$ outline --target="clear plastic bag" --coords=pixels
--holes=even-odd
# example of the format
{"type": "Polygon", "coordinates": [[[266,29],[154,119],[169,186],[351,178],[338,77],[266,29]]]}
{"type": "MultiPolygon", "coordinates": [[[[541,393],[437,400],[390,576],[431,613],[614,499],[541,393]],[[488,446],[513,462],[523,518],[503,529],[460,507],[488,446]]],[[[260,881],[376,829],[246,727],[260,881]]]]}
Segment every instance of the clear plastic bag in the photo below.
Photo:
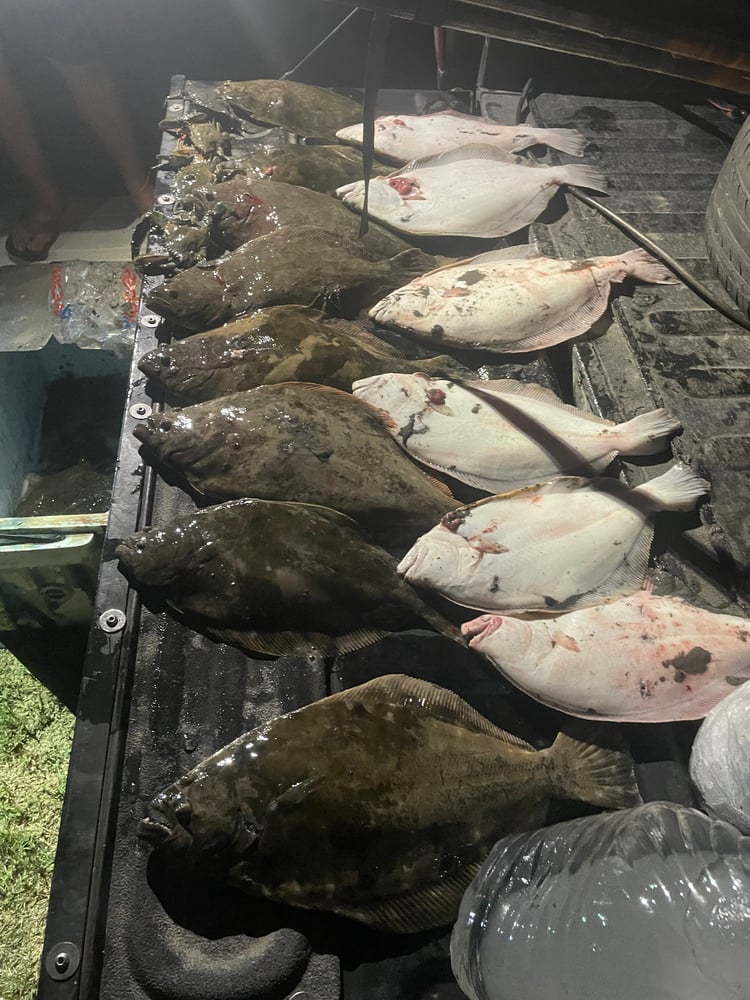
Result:
{"type": "MultiPolygon", "coordinates": [[[[721,701],[708,713],[694,741],[690,761],[690,775],[711,814],[734,825],[743,833],[750,834],[750,683],[745,683],[721,701]]],[[[750,996],[750,983],[747,990],[750,996]]]]}
{"type": "Polygon", "coordinates": [[[49,288],[49,306],[53,321],[53,333],[58,342],[75,344],[83,348],[106,348],[124,356],[132,352],[139,296],[139,279],[132,265],[128,263],[121,263],[73,261],[52,265],[49,288]]]}
{"type": "Polygon", "coordinates": [[[53,335],[60,343],[72,343],[83,348],[105,348],[125,358],[132,353],[140,290],[138,276],[131,263],[71,261],[62,263],[39,264],[0,268],[0,351],[40,350],[53,335]]]}
{"type": "Polygon", "coordinates": [[[750,840],[724,822],[713,821],[696,810],[667,803],[652,803],[635,808],[571,821],[499,841],[465,894],[451,941],[452,966],[460,986],[471,1000],[656,1000],[745,1000],[750,994],[750,840]]]}

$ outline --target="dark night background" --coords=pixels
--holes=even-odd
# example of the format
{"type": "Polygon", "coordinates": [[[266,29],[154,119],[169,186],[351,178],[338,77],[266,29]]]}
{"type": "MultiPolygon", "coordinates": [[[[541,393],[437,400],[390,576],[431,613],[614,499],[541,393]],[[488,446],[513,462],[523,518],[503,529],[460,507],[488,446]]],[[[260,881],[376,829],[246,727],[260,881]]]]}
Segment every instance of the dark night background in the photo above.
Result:
{"type": "MultiPolygon", "coordinates": [[[[130,0],[126,3],[85,0],[5,0],[0,11],[0,35],[6,56],[31,113],[49,160],[66,194],[122,194],[119,178],[97,138],[80,118],[56,69],[47,57],[63,50],[73,58],[77,44],[96,48],[107,65],[132,119],[145,164],[151,163],[161,141],[157,127],[173,73],[200,80],[277,77],[291,68],[352,9],[343,3],[306,0],[130,0]]],[[[564,85],[566,92],[607,93],[625,97],[635,89],[654,99],[670,90],[687,91],[690,85],[525,46],[493,41],[485,85],[499,89],[520,90],[529,75],[548,89],[564,85]]],[[[326,86],[362,86],[370,15],[360,10],[329,44],[308,61],[294,79],[326,86]]],[[[388,88],[422,88],[435,86],[432,28],[393,18],[389,34],[384,81],[388,88]]],[[[450,86],[473,88],[483,39],[452,31],[449,42],[450,86]]],[[[24,183],[0,148],[0,188],[3,197],[24,195],[24,183]]]]}

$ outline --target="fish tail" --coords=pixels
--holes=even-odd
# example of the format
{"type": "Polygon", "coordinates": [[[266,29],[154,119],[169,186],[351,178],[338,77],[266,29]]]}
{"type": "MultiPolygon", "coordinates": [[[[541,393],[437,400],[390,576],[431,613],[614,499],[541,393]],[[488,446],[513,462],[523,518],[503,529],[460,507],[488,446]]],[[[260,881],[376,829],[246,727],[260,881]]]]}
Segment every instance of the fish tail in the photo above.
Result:
{"type": "Polygon", "coordinates": [[[573,185],[604,193],[608,190],[608,180],[597,168],[588,165],[571,164],[556,169],[556,177],[559,177],[559,183],[573,185]]]}
{"type": "Polygon", "coordinates": [[[550,749],[544,752],[549,754],[553,784],[552,794],[557,797],[576,799],[604,808],[626,808],[642,803],[635,777],[632,759],[625,753],[582,742],[560,732],[550,749]]]}
{"type": "Polygon", "coordinates": [[[629,456],[645,456],[657,454],[665,448],[667,438],[681,429],[682,424],[662,408],[638,415],[616,426],[610,433],[617,435],[618,451],[629,456]]]}
{"type": "Polygon", "coordinates": [[[402,251],[390,260],[397,269],[399,280],[403,278],[405,283],[426,274],[433,266],[435,259],[417,248],[413,247],[402,251]]]}
{"type": "Polygon", "coordinates": [[[636,492],[648,499],[654,510],[690,511],[694,508],[699,498],[706,494],[710,488],[710,483],[699,477],[683,464],[677,463],[663,474],[636,488],[636,492]]]}
{"type": "Polygon", "coordinates": [[[620,258],[626,267],[626,274],[641,281],[649,283],[677,283],[678,279],[671,272],[644,249],[639,248],[622,254],[620,258]]]}
{"type": "Polygon", "coordinates": [[[441,635],[459,644],[465,649],[466,647],[466,642],[461,633],[461,630],[446,619],[440,613],[425,605],[422,611],[422,618],[436,631],[441,635]]]}
{"type": "Polygon", "coordinates": [[[540,141],[553,148],[574,156],[582,156],[589,140],[576,129],[564,128],[540,129],[539,136],[540,141]]]}

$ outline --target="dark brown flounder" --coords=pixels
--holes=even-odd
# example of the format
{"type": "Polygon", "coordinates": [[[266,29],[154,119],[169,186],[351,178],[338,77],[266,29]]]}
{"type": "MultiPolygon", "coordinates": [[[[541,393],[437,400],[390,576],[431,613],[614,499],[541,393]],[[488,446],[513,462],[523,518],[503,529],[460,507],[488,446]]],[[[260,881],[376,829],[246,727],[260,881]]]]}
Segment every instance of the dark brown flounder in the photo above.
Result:
{"type": "Polygon", "coordinates": [[[405,676],[391,674],[321,700],[249,732],[214,754],[155,798],[139,833],[184,857],[189,865],[209,865],[213,874],[253,894],[300,907],[331,911],[366,923],[380,930],[407,933],[440,926],[454,920],[463,893],[497,838],[544,824],[548,798],[575,798],[606,808],[626,807],[640,803],[629,757],[560,735],[549,749],[539,750],[496,727],[451,691],[405,676]]]}
{"type": "Polygon", "coordinates": [[[335,143],[337,130],[362,120],[362,105],[328,90],[298,82],[266,79],[239,82],[228,81],[218,88],[219,95],[236,115],[262,124],[278,126],[305,137],[325,138],[335,143]]]}
{"type": "Polygon", "coordinates": [[[295,381],[320,383],[350,391],[353,381],[386,372],[444,372],[447,377],[477,377],[447,356],[409,361],[386,342],[374,336],[357,323],[328,317],[320,310],[298,305],[282,305],[262,309],[223,327],[164,345],[144,355],[139,362],[139,368],[149,378],[162,384],[171,395],[187,403],[199,402],[266,384],[295,381]]]}
{"type": "MultiPolygon", "coordinates": [[[[361,219],[335,198],[301,187],[276,181],[237,177],[223,183],[204,188],[200,193],[201,210],[209,220],[212,243],[221,250],[234,251],[248,241],[288,226],[317,226],[340,237],[357,241],[361,219]]],[[[391,258],[410,248],[410,243],[374,222],[360,241],[368,255],[374,259],[391,258]]]]}
{"type": "Polygon", "coordinates": [[[463,645],[459,631],[431,608],[395,572],[395,561],[385,551],[364,541],[353,520],[334,510],[303,504],[244,499],[199,510],[176,519],[170,526],[139,532],[126,539],[115,551],[127,576],[141,589],[184,617],[185,622],[216,641],[228,643],[249,652],[273,656],[317,650],[328,656],[348,652],[372,644],[390,633],[413,628],[430,628],[463,645]]]}
{"type": "Polygon", "coordinates": [[[447,490],[425,475],[397,445],[374,408],[346,392],[324,386],[304,383],[283,383],[236,393],[177,410],[154,414],[134,428],[134,434],[146,447],[144,456],[177,473],[196,491],[216,501],[249,497],[325,505],[355,518],[371,537],[391,546],[409,545],[457,505],[447,490]]]}
{"type": "Polygon", "coordinates": [[[260,307],[283,303],[322,304],[333,313],[349,319],[387,292],[436,266],[435,259],[414,247],[386,260],[372,260],[361,241],[347,239],[317,227],[284,227],[257,239],[209,264],[193,267],[152,290],[145,300],[149,308],[180,326],[196,331],[206,330],[260,307]]]}
{"type": "MultiPolygon", "coordinates": [[[[361,151],[345,146],[291,144],[278,147],[267,147],[233,158],[239,170],[254,178],[271,180],[296,185],[333,196],[337,188],[360,179],[363,175],[362,156],[361,151]]],[[[393,167],[373,163],[372,176],[381,176],[393,171],[393,167]]]]}

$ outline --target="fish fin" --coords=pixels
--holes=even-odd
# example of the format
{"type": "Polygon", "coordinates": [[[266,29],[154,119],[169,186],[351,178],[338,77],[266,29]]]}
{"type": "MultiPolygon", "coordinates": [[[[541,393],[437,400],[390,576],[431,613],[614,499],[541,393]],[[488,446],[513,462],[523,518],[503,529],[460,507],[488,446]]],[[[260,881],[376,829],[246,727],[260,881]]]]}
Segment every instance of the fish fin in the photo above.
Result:
{"type": "Polygon", "coordinates": [[[626,266],[624,274],[647,283],[679,283],[679,279],[655,258],[642,248],[638,248],[621,255],[621,259],[626,266]]]}
{"type": "Polygon", "coordinates": [[[690,511],[696,506],[698,499],[710,491],[710,483],[699,477],[683,464],[677,463],[661,475],[646,483],[635,488],[635,492],[648,499],[650,508],[655,511],[667,510],[674,511],[690,511]]]}
{"type": "Polygon", "coordinates": [[[421,468],[420,471],[421,473],[431,484],[448,498],[452,500],[456,500],[449,486],[440,480],[432,476],[421,468]]]}
{"type": "MultiPolygon", "coordinates": [[[[556,476],[546,481],[527,485],[513,489],[463,505],[454,512],[450,512],[449,516],[454,515],[461,511],[469,511],[486,504],[499,500],[503,500],[526,493],[530,495],[536,493],[541,495],[572,492],[590,486],[592,480],[586,477],[565,475],[566,476],[556,476]]],[[[616,480],[611,480],[621,489],[628,489],[616,480]]]]}
{"type": "Polygon", "coordinates": [[[632,759],[625,753],[600,747],[594,744],[581,742],[561,732],[549,749],[540,752],[547,754],[551,765],[551,776],[554,783],[553,794],[559,797],[577,799],[604,808],[625,808],[641,804],[642,800],[636,783],[632,759]]]}
{"type": "Polygon", "coordinates": [[[317,651],[326,656],[348,653],[375,643],[391,633],[380,629],[364,628],[336,636],[318,632],[289,631],[267,632],[258,632],[253,630],[213,629],[205,628],[205,633],[215,641],[222,642],[238,647],[248,653],[261,653],[269,656],[302,655],[317,651]]]}
{"type": "MultiPolygon", "coordinates": [[[[390,263],[398,266],[399,270],[403,272],[404,285],[422,276],[426,273],[431,273],[429,269],[436,259],[417,248],[413,247],[402,251],[390,259],[390,263]]],[[[398,279],[401,280],[401,274],[398,279]]]]}
{"type": "Polygon", "coordinates": [[[602,288],[597,287],[592,296],[585,304],[555,325],[516,341],[508,345],[503,343],[502,350],[506,352],[516,352],[542,349],[565,341],[586,333],[605,311],[609,298],[609,282],[602,288]]]}
{"type": "Polygon", "coordinates": [[[583,155],[589,140],[576,129],[566,128],[531,128],[526,133],[522,133],[514,139],[511,148],[514,152],[536,144],[545,145],[570,155],[579,156],[583,155]]]}
{"type": "Polygon", "coordinates": [[[338,914],[363,922],[380,931],[407,934],[447,925],[455,921],[463,895],[480,868],[480,864],[475,862],[463,866],[434,886],[392,897],[370,904],[350,905],[338,903],[331,908],[338,914]]]}
{"type": "Polygon", "coordinates": [[[326,317],[324,324],[326,329],[368,346],[376,350],[383,356],[401,360],[405,357],[403,353],[362,326],[346,320],[335,318],[326,317]]]}
{"type": "Polygon", "coordinates": [[[608,187],[608,180],[600,171],[591,165],[577,164],[569,164],[562,167],[554,168],[563,183],[590,189],[598,192],[607,193],[608,187]]]}
{"type": "Polygon", "coordinates": [[[501,742],[527,750],[535,750],[529,743],[501,729],[493,724],[454,692],[424,680],[400,674],[382,675],[357,687],[332,695],[326,700],[336,700],[363,704],[374,709],[383,707],[384,703],[404,706],[417,701],[439,720],[465,728],[475,733],[491,736],[501,742]]]}
{"type": "Polygon", "coordinates": [[[541,253],[528,243],[489,251],[464,261],[455,263],[447,266],[457,267],[465,263],[474,265],[479,264],[517,260],[550,259],[541,253]]]}
{"type": "Polygon", "coordinates": [[[646,522],[629,550],[623,553],[622,561],[609,577],[590,591],[578,596],[576,600],[564,602],[560,607],[550,610],[563,610],[567,612],[590,606],[616,598],[626,596],[642,588],[648,575],[648,565],[654,534],[654,528],[650,522],[646,522]]]}
{"type": "Polygon", "coordinates": [[[494,146],[483,143],[470,143],[435,155],[412,161],[395,171],[394,175],[408,174],[417,170],[448,165],[467,160],[485,160],[508,164],[519,165],[527,163],[523,159],[513,154],[501,150],[494,146]]]}
{"type": "Polygon", "coordinates": [[[671,416],[665,409],[661,408],[639,415],[616,426],[619,453],[630,456],[645,456],[657,454],[666,448],[666,438],[681,430],[682,424],[671,416]]]}
{"type": "Polygon", "coordinates": [[[487,397],[490,403],[493,398],[505,399],[509,396],[516,395],[536,400],[563,410],[574,413],[582,418],[591,422],[610,427],[615,427],[615,422],[565,403],[550,389],[535,383],[523,383],[515,380],[505,379],[490,381],[473,381],[461,382],[462,387],[479,395],[487,397]]]}

